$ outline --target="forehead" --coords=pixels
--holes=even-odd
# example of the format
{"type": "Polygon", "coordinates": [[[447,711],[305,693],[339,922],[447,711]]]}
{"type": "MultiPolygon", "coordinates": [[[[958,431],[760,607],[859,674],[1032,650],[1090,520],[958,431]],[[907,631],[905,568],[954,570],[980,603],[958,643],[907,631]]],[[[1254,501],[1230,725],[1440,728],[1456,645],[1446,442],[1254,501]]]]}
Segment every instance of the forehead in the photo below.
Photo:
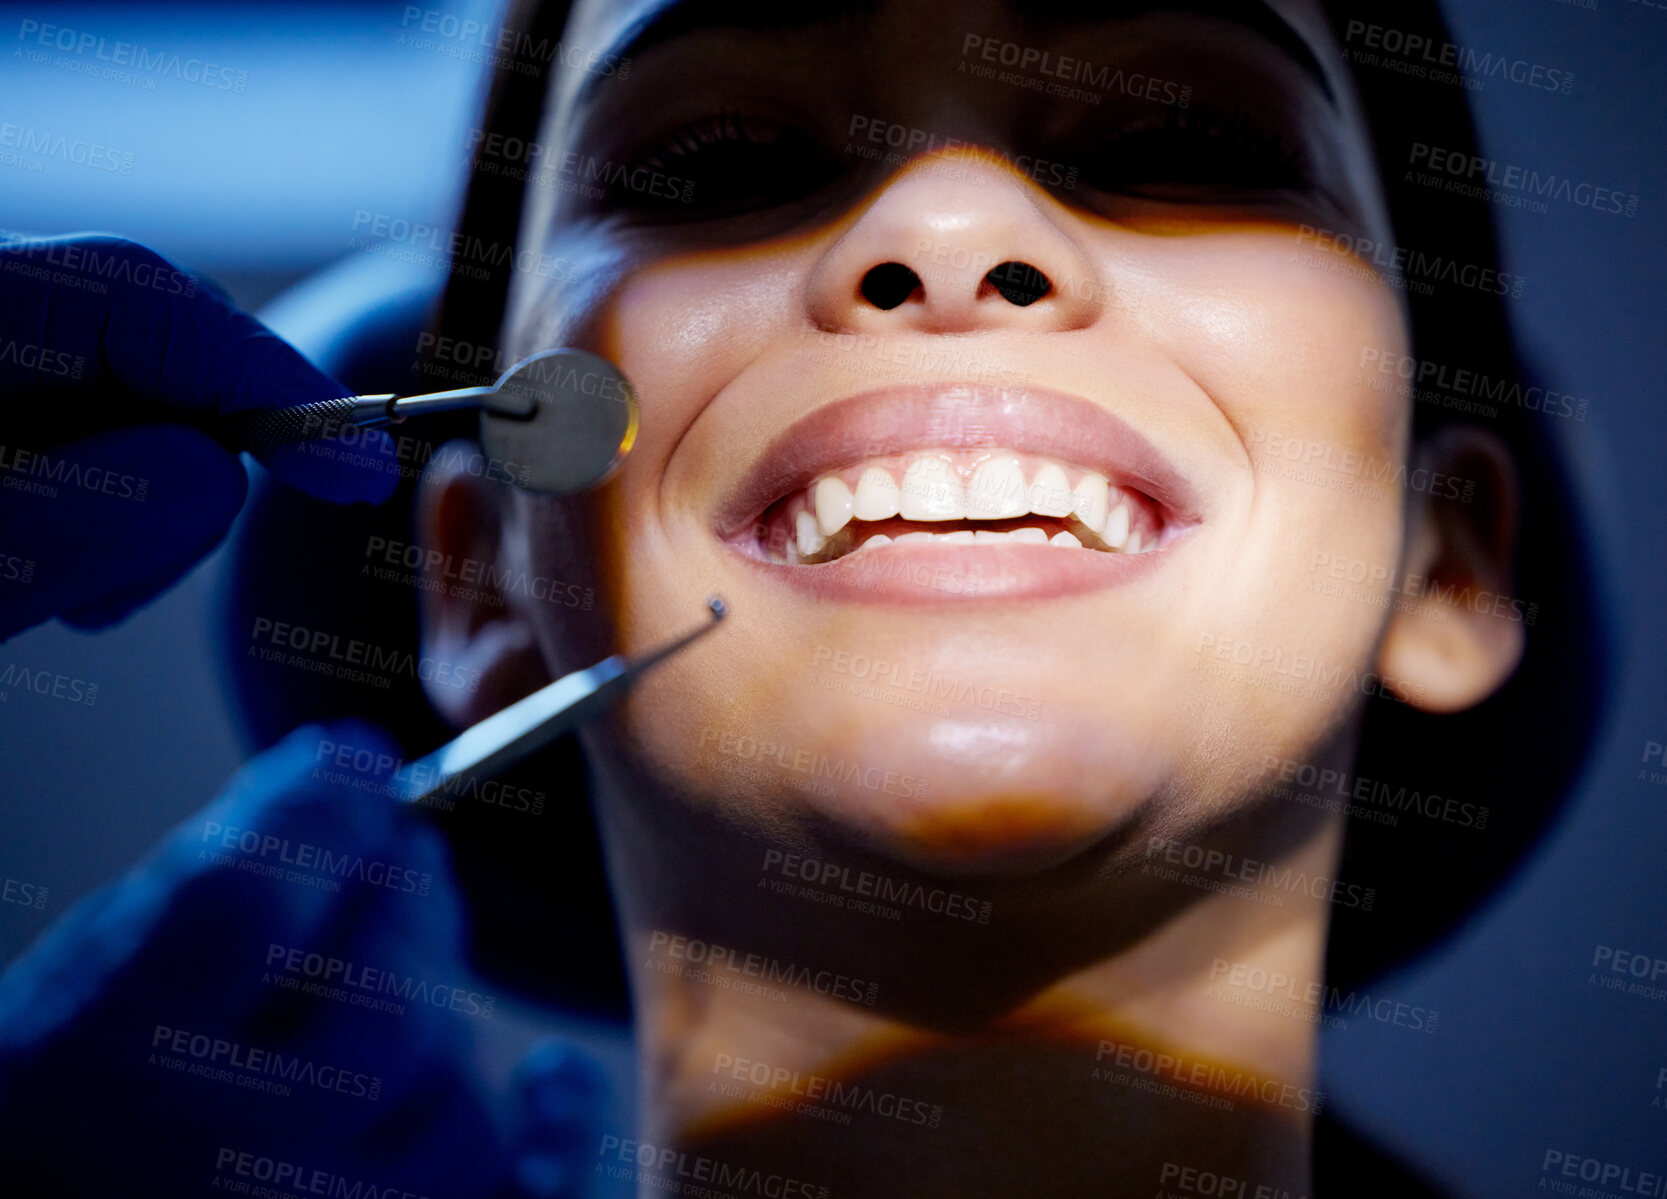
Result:
{"type": "MultiPolygon", "coordinates": [[[[1171,14],[1216,18],[1270,44],[1329,93],[1338,90],[1339,70],[1321,0],[1019,0],[785,0],[575,0],[563,41],[599,52],[628,58],[685,38],[711,33],[819,39],[844,52],[885,58],[905,70],[910,60],[959,54],[964,36],[1023,36],[1043,46],[1063,47],[1081,39],[1111,33],[1122,23],[1171,14]]],[[[557,76],[556,100],[571,100],[583,81],[557,76]]],[[[713,62],[714,73],[724,69],[721,60],[713,62]]]]}

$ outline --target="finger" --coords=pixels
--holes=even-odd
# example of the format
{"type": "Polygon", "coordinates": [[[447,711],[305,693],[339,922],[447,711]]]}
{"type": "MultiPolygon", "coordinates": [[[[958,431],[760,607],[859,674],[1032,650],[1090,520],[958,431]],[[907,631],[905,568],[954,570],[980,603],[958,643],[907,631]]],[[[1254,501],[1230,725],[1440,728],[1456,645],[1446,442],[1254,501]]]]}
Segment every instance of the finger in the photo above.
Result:
{"type": "Polygon", "coordinates": [[[299,444],[278,446],[257,452],[255,458],[286,482],[309,495],[340,503],[360,501],[374,504],[386,500],[396,488],[402,469],[393,440],[381,430],[345,428],[332,438],[321,438],[299,444]]]}
{"type": "MultiPolygon", "coordinates": [[[[0,246],[0,334],[16,343],[17,352],[0,357],[0,397],[64,395],[118,386],[143,401],[203,417],[311,403],[351,394],[259,322],[148,248],[108,235],[10,242],[0,246]]],[[[391,493],[398,471],[365,468],[365,458],[382,463],[391,458],[392,444],[381,434],[363,439],[366,453],[354,455],[273,455],[270,465],[285,480],[326,500],[378,502],[391,493]]]]}

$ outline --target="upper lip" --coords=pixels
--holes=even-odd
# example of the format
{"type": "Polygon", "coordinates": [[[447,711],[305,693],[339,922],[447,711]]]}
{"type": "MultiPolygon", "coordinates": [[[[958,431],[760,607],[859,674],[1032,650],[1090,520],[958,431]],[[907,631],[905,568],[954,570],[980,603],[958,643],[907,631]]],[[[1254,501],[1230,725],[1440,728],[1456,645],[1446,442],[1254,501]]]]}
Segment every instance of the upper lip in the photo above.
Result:
{"type": "Polygon", "coordinates": [[[886,386],[827,403],[788,425],[757,455],[719,506],[716,524],[720,538],[730,540],[754,526],[771,503],[814,481],[820,474],[876,457],[921,449],[1001,448],[1048,457],[1106,475],[1115,486],[1135,487],[1156,502],[1170,519],[1187,525],[1198,521],[1199,491],[1154,443],[1115,413],[1080,396],[1035,387],[1013,388],[973,384],[886,386]]]}

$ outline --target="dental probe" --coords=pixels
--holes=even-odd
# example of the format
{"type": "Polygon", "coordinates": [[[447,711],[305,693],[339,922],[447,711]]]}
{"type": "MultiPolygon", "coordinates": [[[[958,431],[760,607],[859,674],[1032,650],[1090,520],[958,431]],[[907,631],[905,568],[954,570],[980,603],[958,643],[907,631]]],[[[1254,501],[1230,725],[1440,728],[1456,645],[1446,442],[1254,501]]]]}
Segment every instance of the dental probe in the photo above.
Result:
{"type": "Polygon", "coordinates": [[[280,409],[240,413],[226,419],[221,431],[237,450],[258,450],[334,437],[345,428],[382,428],[421,415],[471,408],[479,409],[482,447],[489,456],[509,465],[507,472],[523,488],[554,494],[570,494],[601,483],[619,464],[634,444],[638,425],[638,405],[629,383],[610,361],[588,352],[564,348],[537,353],[515,364],[493,384],[403,397],[394,394],[356,395],[280,409]]]}
{"type": "Polygon", "coordinates": [[[484,778],[516,764],[553,742],[559,735],[597,715],[616,700],[643,674],[712,630],[728,612],[723,600],[713,596],[707,602],[710,621],[674,640],[632,659],[613,654],[592,666],[570,673],[467,729],[455,739],[409,766],[407,783],[401,801],[420,806],[452,789],[460,779],[471,776],[484,778]]]}

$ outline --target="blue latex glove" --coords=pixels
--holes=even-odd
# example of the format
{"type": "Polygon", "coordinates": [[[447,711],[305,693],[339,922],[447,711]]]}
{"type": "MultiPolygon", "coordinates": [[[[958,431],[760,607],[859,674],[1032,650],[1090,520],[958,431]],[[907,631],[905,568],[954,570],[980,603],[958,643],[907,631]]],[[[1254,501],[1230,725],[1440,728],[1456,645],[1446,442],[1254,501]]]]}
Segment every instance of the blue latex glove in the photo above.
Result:
{"type": "MultiPolygon", "coordinates": [[[[12,436],[28,406],[45,405],[73,415],[78,401],[94,395],[149,402],[194,421],[247,410],[286,407],[351,394],[212,288],[144,247],[110,236],[0,242],[0,640],[56,615],[85,628],[114,623],[175,581],[223,537],[244,500],[248,481],[238,458],[196,427],[157,422],[154,410],[134,419],[148,422],[80,438],[32,455],[19,452],[12,436]]],[[[261,453],[261,461],[289,483],[327,500],[379,502],[391,494],[399,476],[390,441],[381,433],[360,433],[351,447],[300,445],[261,453]]]]}
{"type": "MultiPolygon", "coordinates": [[[[317,1193],[466,1197],[501,1194],[514,1185],[517,1125],[531,1118],[546,1149],[568,1142],[558,1126],[584,1116],[534,1111],[494,1123],[471,1060],[492,1009],[489,993],[463,965],[453,882],[438,834],[381,789],[398,751],[380,731],[357,722],[302,728],[247,766],[214,804],[182,824],[133,871],[70,909],[0,980],[0,1176],[35,1195],[219,1195],[237,1181],[305,1194],[316,1170],[344,1181],[311,1182],[317,1193]]],[[[533,1078],[573,1078],[573,1062],[531,1063],[533,1078]]]]}

